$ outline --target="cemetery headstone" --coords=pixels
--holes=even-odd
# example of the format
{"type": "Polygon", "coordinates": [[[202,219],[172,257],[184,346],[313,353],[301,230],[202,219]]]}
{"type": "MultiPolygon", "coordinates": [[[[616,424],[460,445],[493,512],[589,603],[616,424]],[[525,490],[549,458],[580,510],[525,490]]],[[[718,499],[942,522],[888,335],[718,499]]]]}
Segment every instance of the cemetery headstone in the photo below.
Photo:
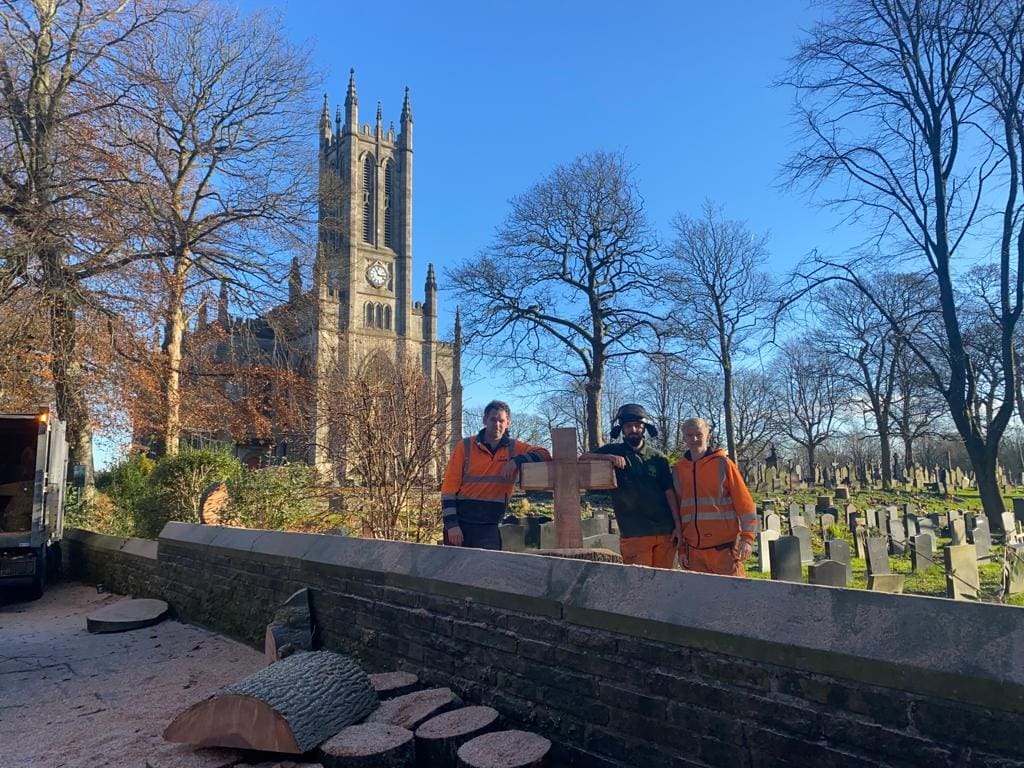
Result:
{"type": "Polygon", "coordinates": [[[976,599],[979,591],[980,585],[976,548],[971,544],[948,545],[944,551],[947,597],[954,599],[976,599]]]}
{"type": "Polygon", "coordinates": [[[826,556],[829,560],[841,563],[846,568],[846,576],[843,586],[849,585],[852,581],[851,549],[849,542],[844,539],[830,539],[825,541],[826,556]]]}
{"type": "Polygon", "coordinates": [[[934,537],[929,533],[920,533],[912,538],[911,552],[912,560],[912,567],[915,572],[927,570],[933,566],[937,565],[934,561],[934,537]]]}
{"type": "Polygon", "coordinates": [[[807,502],[803,504],[803,509],[804,515],[806,520],[812,520],[816,513],[815,504],[807,502]]]}
{"type": "Polygon", "coordinates": [[[821,512],[828,508],[833,506],[833,497],[826,495],[817,495],[817,501],[815,505],[815,513],[821,512]]]}
{"type": "Polygon", "coordinates": [[[836,500],[842,500],[844,501],[849,500],[850,496],[848,487],[844,486],[838,486],[835,490],[835,496],[836,500]]]}
{"type": "Polygon", "coordinates": [[[961,518],[957,518],[950,521],[951,546],[959,546],[967,544],[966,527],[965,521],[961,518]]]}
{"type": "Polygon", "coordinates": [[[973,531],[972,539],[976,549],[978,560],[986,560],[990,557],[991,543],[991,535],[986,521],[982,518],[978,518],[978,522],[977,526],[973,531]]]}
{"type": "Polygon", "coordinates": [[[499,532],[503,551],[522,552],[526,550],[526,539],[527,527],[523,525],[499,525],[499,532]]]}
{"type": "Polygon", "coordinates": [[[539,548],[545,550],[557,548],[557,540],[556,525],[553,521],[544,523],[539,526],[539,548]]]}
{"type": "Polygon", "coordinates": [[[920,532],[919,519],[915,513],[911,512],[906,514],[904,518],[904,528],[906,537],[916,536],[920,532]]]}
{"type": "Polygon", "coordinates": [[[527,529],[525,542],[527,546],[540,546],[540,525],[551,522],[551,518],[543,515],[537,515],[535,516],[528,516],[525,518],[527,529]]]}
{"type": "Polygon", "coordinates": [[[903,593],[905,578],[904,574],[869,574],[868,579],[868,590],[873,591],[901,594],[903,593]]]}
{"type": "Polygon", "coordinates": [[[933,520],[931,516],[918,519],[918,529],[919,533],[929,533],[934,539],[937,535],[937,531],[939,527],[933,520]]]}
{"type": "Polygon", "coordinates": [[[1004,540],[1008,540],[1016,531],[1016,525],[1013,513],[1009,512],[1004,512],[1001,517],[1004,534],[1004,540]]]}
{"type": "Polygon", "coordinates": [[[767,514],[765,520],[765,530],[772,530],[781,533],[782,528],[780,516],[774,513],[767,514]]]}
{"type": "Polygon", "coordinates": [[[903,506],[903,512],[904,516],[911,514],[916,514],[917,508],[913,503],[906,502],[903,506]]]}
{"type": "Polygon", "coordinates": [[[853,530],[855,556],[859,558],[866,558],[867,548],[866,544],[869,533],[869,529],[864,525],[856,524],[853,530]]]}
{"type": "Polygon", "coordinates": [[[820,519],[821,532],[823,537],[827,537],[829,527],[834,526],[836,523],[835,515],[828,513],[824,513],[820,519]]]}
{"type": "Polygon", "coordinates": [[[1024,543],[1011,543],[1006,546],[1006,562],[1004,570],[1004,589],[1006,595],[1015,595],[1024,592],[1024,543]]]}
{"type": "Polygon", "coordinates": [[[802,564],[814,563],[814,559],[811,541],[811,532],[806,526],[795,526],[792,531],[791,535],[799,540],[800,544],[800,555],[802,564]]]}
{"type": "Polygon", "coordinates": [[[1013,510],[1013,514],[1016,520],[1024,524],[1024,498],[1012,498],[1013,510]]]}
{"type": "Polygon", "coordinates": [[[600,535],[609,533],[608,523],[606,515],[595,515],[595,516],[581,520],[581,531],[584,538],[600,535]]]}
{"type": "Polygon", "coordinates": [[[792,509],[789,513],[788,520],[790,533],[792,536],[792,531],[797,527],[806,527],[806,520],[803,514],[799,512],[793,512],[792,509]]]}
{"type": "Polygon", "coordinates": [[[879,528],[879,513],[877,509],[870,508],[865,511],[864,517],[865,517],[866,526],[871,529],[879,528]]]}
{"type": "Polygon", "coordinates": [[[889,558],[888,540],[884,537],[868,537],[866,540],[866,557],[868,570],[869,574],[886,574],[891,573],[891,568],[889,558]]]}
{"type": "Polygon", "coordinates": [[[801,563],[800,540],[793,536],[782,536],[777,539],[769,542],[769,548],[771,568],[771,579],[793,582],[803,582],[801,563]]]}
{"type": "Polygon", "coordinates": [[[889,520],[887,523],[887,532],[889,537],[891,553],[895,555],[901,555],[905,552],[906,546],[906,538],[902,522],[898,520],[889,520]]]}
{"type": "Polygon", "coordinates": [[[620,536],[607,533],[604,533],[583,538],[582,544],[584,549],[608,549],[620,555],[620,536]]]}
{"type": "Polygon", "coordinates": [[[846,566],[836,561],[830,560],[824,560],[808,565],[808,583],[822,586],[845,587],[847,574],[846,566]]]}
{"type": "Polygon", "coordinates": [[[758,548],[759,570],[763,573],[771,573],[770,543],[778,539],[781,534],[779,530],[773,529],[767,529],[759,532],[757,536],[758,544],[758,548]]]}

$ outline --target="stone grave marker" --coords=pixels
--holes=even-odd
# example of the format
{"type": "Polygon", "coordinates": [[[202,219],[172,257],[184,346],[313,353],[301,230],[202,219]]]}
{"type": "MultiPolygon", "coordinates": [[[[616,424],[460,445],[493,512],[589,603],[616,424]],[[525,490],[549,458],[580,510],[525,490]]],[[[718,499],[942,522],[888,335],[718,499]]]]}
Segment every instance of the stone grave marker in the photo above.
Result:
{"type": "Polygon", "coordinates": [[[828,513],[823,513],[820,520],[821,531],[823,538],[828,536],[828,531],[829,527],[835,525],[836,523],[835,515],[828,513]]]}
{"type": "Polygon", "coordinates": [[[931,517],[931,516],[918,519],[918,525],[919,533],[926,533],[932,536],[934,540],[937,536],[938,527],[931,517]]]}
{"type": "Polygon", "coordinates": [[[869,574],[875,574],[879,575],[891,573],[891,568],[889,559],[888,540],[884,537],[868,537],[866,540],[866,557],[868,570],[869,574]]]}
{"type": "Polygon", "coordinates": [[[916,514],[917,508],[915,504],[908,502],[903,504],[903,510],[904,516],[911,514],[916,514]]]}
{"type": "Polygon", "coordinates": [[[782,528],[781,519],[778,514],[772,513],[766,514],[765,523],[765,530],[772,530],[781,533],[782,528]]]}
{"type": "Polygon", "coordinates": [[[777,507],[777,503],[778,503],[776,499],[765,499],[763,502],[763,509],[766,514],[770,511],[775,512],[777,507]]]}
{"type": "MultiPolygon", "coordinates": [[[[555,521],[544,523],[539,526],[539,548],[543,550],[553,549],[557,548],[557,530],[555,521]]],[[[582,547],[582,537],[580,544],[582,547]]]]}
{"type": "Polygon", "coordinates": [[[836,561],[830,560],[822,560],[808,565],[808,583],[822,586],[845,587],[847,583],[846,579],[847,573],[846,566],[836,561]]]}
{"type": "Polygon", "coordinates": [[[870,529],[874,529],[879,527],[879,513],[877,509],[869,508],[865,510],[864,518],[865,517],[865,525],[870,529]]]}
{"type": "Polygon", "coordinates": [[[795,526],[792,531],[791,535],[799,540],[800,544],[800,555],[802,564],[806,564],[814,562],[813,552],[811,542],[811,532],[806,526],[795,526]]]}
{"type": "Polygon", "coordinates": [[[844,510],[848,517],[851,513],[855,514],[857,513],[857,509],[855,505],[851,503],[847,503],[844,510]]]}
{"type": "Polygon", "coordinates": [[[782,536],[777,539],[769,542],[769,548],[772,579],[793,582],[802,582],[803,578],[801,565],[800,544],[799,539],[793,536],[782,536]]]}
{"type": "Polygon", "coordinates": [[[890,543],[890,552],[895,555],[902,555],[906,549],[906,538],[902,522],[898,520],[888,520],[886,525],[890,543]]]}
{"type": "Polygon", "coordinates": [[[816,508],[814,503],[808,503],[803,503],[803,509],[805,520],[809,521],[814,519],[816,512],[816,508]]]}
{"type": "Polygon", "coordinates": [[[540,529],[541,525],[551,522],[551,518],[543,515],[532,515],[525,518],[527,531],[525,540],[527,546],[539,547],[541,539],[540,529]]]}
{"type": "Polygon", "coordinates": [[[966,512],[962,515],[965,522],[966,530],[968,534],[968,543],[974,543],[971,537],[971,533],[977,524],[977,515],[972,512],[966,512]]]}
{"type": "Polygon", "coordinates": [[[584,538],[606,534],[608,534],[609,530],[607,516],[603,515],[595,515],[595,516],[581,520],[581,533],[584,538]]]}
{"type": "Polygon", "coordinates": [[[1016,520],[1024,524],[1024,498],[1012,498],[1013,514],[1016,520]]]}
{"type": "Polygon", "coordinates": [[[915,513],[911,512],[906,514],[904,518],[904,530],[907,538],[917,535],[920,531],[919,518],[915,513]]]}
{"type": "MultiPolygon", "coordinates": [[[[899,510],[894,506],[889,506],[885,508],[885,516],[888,520],[893,521],[899,521],[900,517],[899,510]]],[[[881,517],[880,522],[881,524],[881,517]]]]}
{"type": "Polygon", "coordinates": [[[501,539],[501,547],[503,551],[518,552],[523,552],[526,548],[526,539],[527,527],[523,525],[499,525],[499,532],[501,539]]]}
{"type": "Polygon", "coordinates": [[[797,527],[806,527],[806,521],[804,515],[799,510],[795,511],[791,509],[788,514],[788,520],[790,535],[792,535],[792,531],[797,527]]]}
{"type": "Polygon", "coordinates": [[[1004,512],[1001,516],[1002,523],[1004,534],[1004,540],[1009,540],[1009,537],[1016,533],[1016,522],[1013,513],[1009,512],[1004,512]]]}
{"type": "Polygon", "coordinates": [[[580,497],[582,491],[589,489],[611,489],[616,487],[614,468],[608,461],[577,461],[577,437],[575,428],[553,428],[551,432],[552,451],[553,461],[524,463],[520,468],[520,485],[525,490],[553,490],[557,549],[578,548],[582,546],[581,510],[580,497]]]}
{"type": "Polygon", "coordinates": [[[946,574],[946,587],[947,597],[955,599],[977,599],[980,583],[976,548],[971,544],[948,545],[944,551],[944,555],[946,574]]]}
{"type": "Polygon", "coordinates": [[[762,573],[771,573],[770,543],[778,539],[782,533],[778,530],[770,528],[757,533],[759,569],[762,573]]]}
{"type": "Polygon", "coordinates": [[[620,548],[620,536],[608,533],[604,533],[583,538],[582,544],[585,549],[607,549],[621,555],[620,548]]]}
{"type": "Polygon", "coordinates": [[[903,593],[905,578],[904,574],[870,574],[868,577],[868,590],[873,591],[901,594],[903,593]]]}
{"type": "Polygon", "coordinates": [[[954,518],[950,522],[951,546],[959,546],[967,544],[966,527],[965,521],[961,518],[954,518]]]}
{"type": "Polygon", "coordinates": [[[977,556],[978,560],[985,560],[989,559],[991,551],[991,535],[987,523],[984,519],[979,517],[977,520],[977,526],[973,531],[971,537],[976,548],[977,556]]]}
{"type": "Polygon", "coordinates": [[[846,575],[844,583],[840,586],[846,586],[852,582],[851,548],[849,542],[844,539],[830,539],[825,541],[825,545],[826,555],[829,560],[841,563],[846,568],[846,575]]]}
{"type": "Polygon", "coordinates": [[[930,533],[921,533],[911,538],[911,550],[912,564],[914,572],[927,570],[935,565],[934,538],[930,533]]]}
{"type": "Polygon", "coordinates": [[[855,556],[859,558],[866,558],[867,548],[866,542],[869,535],[869,530],[866,525],[856,524],[853,530],[854,548],[855,556]]]}
{"type": "Polygon", "coordinates": [[[1017,542],[1006,545],[1006,562],[1004,570],[1004,589],[1006,595],[1014,595],[1024,592],[1024,543],[1017,542]]]}

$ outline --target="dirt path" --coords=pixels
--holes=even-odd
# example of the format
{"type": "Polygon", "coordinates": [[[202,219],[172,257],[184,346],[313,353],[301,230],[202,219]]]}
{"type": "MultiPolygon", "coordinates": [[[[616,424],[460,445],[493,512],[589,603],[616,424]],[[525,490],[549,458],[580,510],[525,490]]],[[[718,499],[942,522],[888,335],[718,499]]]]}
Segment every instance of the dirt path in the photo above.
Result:
{"type": "Polygon", "coordinates": [[[263,665],[263,655],[247,647],[194,626],[169,621],[131,632],[97,635],[86,632],[86,613],[125,597],[97,593],[94,588],[76,584],[54,584],[40,601],[0,603],[0,766],[7,768],[215,768],[236,763],[240,755],[222,749],[195,752],[164,743],[160,733],[176,714],[224,685],[248,675],[263,665]]]}

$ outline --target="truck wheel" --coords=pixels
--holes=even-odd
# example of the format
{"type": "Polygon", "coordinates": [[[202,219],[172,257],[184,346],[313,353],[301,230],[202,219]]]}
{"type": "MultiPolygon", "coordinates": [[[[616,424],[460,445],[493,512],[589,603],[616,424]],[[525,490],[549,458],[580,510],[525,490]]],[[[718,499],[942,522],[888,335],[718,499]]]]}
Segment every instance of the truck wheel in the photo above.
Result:
{"type": "Polygon", "coordinates": [[[45,590],[47,577],[47,547],[43,544],[36,552],[36,565],[30,592],[32,600],[41,598],[45,590]]]}

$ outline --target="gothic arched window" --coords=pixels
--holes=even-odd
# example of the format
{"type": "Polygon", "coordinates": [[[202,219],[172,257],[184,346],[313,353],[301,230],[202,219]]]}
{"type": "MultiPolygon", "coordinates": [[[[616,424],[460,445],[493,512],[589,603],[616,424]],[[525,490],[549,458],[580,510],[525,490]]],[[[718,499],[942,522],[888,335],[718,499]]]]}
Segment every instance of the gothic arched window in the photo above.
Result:
{"type": "Polygon", "coordinates": [[[375,308],[375,320],[374,325],[378,328],[383,328],[383,308],[382,304],[378,303],[375,308]]]}
{"type": "Polygon", "coordinates": [[[384,242],[386,247],[394,249],[393,226],[393,217],[392,205],[393,199],[393,162],[389,161],[385,165],[384,184],[384,242]]]}
{"type": "Polygon", "coordinates": [[[375,174],[376,166],[373,156],[368,153],[364,156],[363,171],[363,240],[368,243],[374,243],[375,217],[375,174]]]}
{"type": "Polygon", "coordinates": [[[383,327],[386,331],[391,329],[392,313],[391,307],[387,304],[384,308],[383,323],[383,327]]]}
{"type": "Polygon", "coordinates": [[[365,324],[368,326],[372,326],[374,321],[374,310],[373,305],[370,301],[365,304],[365,324]]]}

